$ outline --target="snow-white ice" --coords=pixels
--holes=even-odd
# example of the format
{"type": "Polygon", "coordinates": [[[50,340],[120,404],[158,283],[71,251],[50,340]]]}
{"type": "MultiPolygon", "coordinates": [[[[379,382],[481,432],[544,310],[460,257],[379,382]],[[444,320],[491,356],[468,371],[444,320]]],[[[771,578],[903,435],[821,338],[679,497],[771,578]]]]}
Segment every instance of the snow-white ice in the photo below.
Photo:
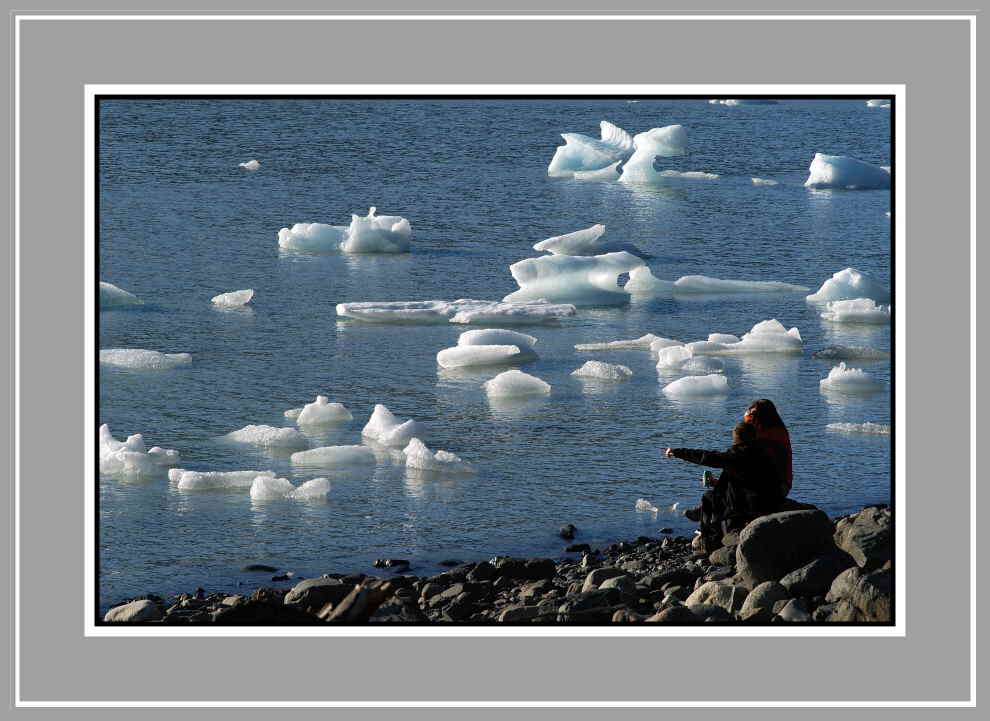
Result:
{"type": "Polygon", "coordinates": [[[535,395],[548,395],[551,390],[551,385],[538,378],[518,370],[510,370],[499,374],[494,378],[484,383],[483,386],[489,397],[498,398],[504,398],[521,397],[535,395]]]}
{"type": "Polygon", "coordinates": [[[858,423],[838,422],[840,423],[831,423],[826,426],[827,430],[848,433],[858,433],[884,435],[890,435],[890,426],[886,424],[879,424],[870,422],[858,423]]]}
{"type": "Polygon", "coordinates": [[[767,105],[778,104],[777,100],[770,99],[750,98],[743,99],[713,99],[709,100],[709,104],[718,104],[726,106],[762,105],[767,105]]]}
{"type": "Polygon", "coordinates": [[[522,349],[532,349],[537,342],[537,338],[520,332],[506,329],[476,329],[462,332],[458,339],[458,346],[487,345],[514,345],[522,349]]]}
{"type": "Polygon", "coordinates": [[[439,351],[436,357],[438,365],[447,369],[516,363],[534,360],[536,356],[534,352],[528,348],[524,350],[515,345],[460,345],[439,351]]]}
{"type": "Polygon", "coordinates": [[[658,337],[650,343],[649,349],[653,354],[658,354],[662,349],[675,346],[681,346],[685,343],[673,339],[658,337]]]}
{"type": "Polygon", "coordinates": [[[259,161],[255,159],[250,160],[245,162],[238,163],[239,167],[249,170],[255,170],[259,169],[261,165],[259,161]]]}
{"type": "Polygon", "coordinates": [[[809,176],[804,185],[813,188],[878,189],[890,188],[890,172],[885,168],[845,156],[836,156],[816,153],[809,169],[809,176]]]}
{"type": "Polygon", "coordinates": [[[879,303],[890,302],[890,293],[885,287],[862,272],[850,267],[834,273],[832,277],[826,280],[816,293],[806,296],[807,301],[818,302],[864,298],[870,298],[879,303]]]}
{"type": "Polygon", "coordinates": [[[223,437],[233,442],[252,445],[268,449],[293,450],[304,449],[309,445],[305,436],[295,428],[281,427],[276,427],[265,425],[249,425],[227,434],[223,437]]]}
{"type": "Polygon", "coordinates": [[[638,498],[635,503],[635,510],[639,512],[651,512],[656,513],[660,510],[648,500],[644,498],[638,498]]]}
{"type": "Polygon", "coordinates": [[[376,207],[372,207],[366,217],[352,215],[350,226],[336,226],[320,223],[296,223],[290,228],[281,228],[278,233],[279,247],[288,250],[316,252],[369,253],[402,253],[408,251],[411,227],[407,219],[397,216],[376,216],[376,207]]]}
{"type": "Polygon", "coordinates": [[[576,315],[575,305],[540,302],[518,303],[463,299],[452,301],[438,301],[359,302],[341,303],[336,306],[336,311],[339,316],[365,321],[387,323],[432,323],[485,324],[494,323],[512,325],[532,325],[557,323],[560,319],[576,315]]]}
{"type": "Polygon", "coordinates": [[[250,488],[257,477],[262,476],[274,477],[274,471],[255,471],[203,472],[180,469],[172,469],[169,473],[169,480],[177,484],[178,490],[225,490],[250,488]]]}
{"type": "Polygon", "coordinates": [[[475,473],[474,467],[453,453],[439,449],[434,453],[419,439],[413,438],[404,449],[405,463],[406,468],[449,474],[470,474],[475,473]]]}
{"type": "Polygon", "coordinates": [[[250,488],[250,497],[254,500],[272,500],[284,498],[295,490],[293,484],[285,478],[278,478],[267,475],[259,475],[254,480],[250,488]]]}
{"type": "Polygon", "coordinates": [[[326,478],[314,478],[303,483],[290,492],[287,497],[294,500],[320,500],[325,499],[330,490],[330,481],[326,478]]]}
{"type": "Polygon", "coordinates": [[[881,384],[861,369],[849,368],[842,362],[837,366],[832,368],[827,377],[820,381],[820,388],[824,391],[838,391],[850,393],[878,391],[882,388],[881,384]]]}
{"type": "Polygon", "coordinates": [[[801,353],[803,349],[803,342],[799,331],[795,326],[788,330],[777,319],[770,319],[758,323],[737,342],[726,342],[700,341],[686,344],[695,355],[711,355],[761,353],[801,353]]]}
{"type": "Polygon", "coordinates": [[[889,99],[869,99],[866,103],[867,107],[876,108],[883,108],[887,109],[891,108],[889,99]]]}
{"type": "Polygon", "coordinates": [[[691,349],[683,345],[675,345],[662,348],[657,351],[658,360],[656,366],[657,370],[667,370],[680,369],[687,361],[693,357],[691,349]]]}
{"type": "Polygon", "coordinates": [[[319,466],[329,468],[343,468],[372,465],[376,464],[376,458],[373,450],[364,445],[348,445],[346,446],[326,446],[293,453],[290,458],[290,462],[295,465],[302,465],[319,466]]]}
{"type": "Polygon", "coordinates": [[[210,301],[214,304],[221,307],[237,307],[245,305],[250,302],[253,297],[255,291],[251,289],[240,290],[224,293],[213,297],[210,301]]]}
{"type": "Polygon", "coordinates": [[[602,241],[601,238],[605,232],[605,225],[597,224],[588,228],[557,236],[551,237],[537,243],[532,247],[536,250],[558,255],[577,256],[593,256],[625,250],[634,254],[640,251],[632,244],[610,240],[602,241]]]}
{"type": "Polygon", "coordinates": [[[597,182],[612,182],[617,181],[620,177],[620,172],[618,168],[622,161],[619,160],[603,168],[595,170],[578,171],[574,171],[572,176],[575,180],[579,180],[597,182]]]}
{"type": "Polygon", "coordinates": [[[593,256],[552,255],[526,259],[510,265],[510,271],[520,288],[503,299],[507,303],[538,301],[542,299],[555,303],[566,303],[578,306],[598,306],[621,305],[629,302],[630,294],[618,285],[618,276],[645,265],[641,259],[627,252],[622,251],[593,256]]]}
{"type": "Polygon", "coordinates": [[[100,363],[124,368],[147,370],[170,369],[192,364],[192,356],[188,353],[165,354],[157,351],[142,349],[100,349],[100,363]]]}
{"type": "Polygon", "coordinates": [[[566,133],[560,134],[566,144],[557,148],[548,168],[548,175],[554,177],[571,177],[575,171],[588,171],[599,170],[628,157],[633,153],[633,138],[624,130],[607,121],[600,121],[601,138],[597,139],[578,133],[566,133]]]}
{"type": "Polygon", "coordinates": [[[634,339],[619,340],[595,343],[577,344],[574,346],[577,351],[623,350],[650,350],[653,344],[659,341],[668,341],[668,340],[649,333],[634,339]]]}
{"type": "Polygon", "coordinates": [[[100,281],[100,290],[99,303],[101,308],[105,308],[117,306],[138,305],[142,304],[141,300],[131,293],[120,288],[110,283],[100,281]]]}
{"type": "Polygon", "coordinates": [[[347,422],[353,419],[352,413],[342,404],[337,402],[329,402],[327,396],[317,395],[315,400],[301,408],[289,409],[284,412],[285,417],[296,421],[298,425],[321,425],[347,422]]]}
{"type": "Polygon", "coordinates": [[[633,375],[632,370],[626,366],[598,361],[586,361],[584,365],[572,372],[571,375],[576,377],[612,381],[622,381],[627,379],[633,375]]]}
{"type": "Polygon", "coordinates": [[[865,298],[833,301],[827,303],[826,310],[821,313],[821,317],[826,320],[843,323],[878,324],[890,323],[891,315],[890,306],[878,305],[871,299],[865,298]]]}
{"type": "Polygon", "coordinates": [[[679,124],[652,129],[636,135],[633,139],[635,151],[622,167],[620,182],[644,184],[663,181],[653,165],[656,157],[672,157],[686,154],[688,145],[688,137],[686,129],[679,124]]]}
{"type": "Polygon", "coordinates": [[[756,177],[751,177],[751,181],[753,185],[775,185],[780,184],[775,180],[756,177]]]}
{"type": "Polygon", "coordinates": [[[179,458],[178,451],[156,447],[147,451],[142,434],[133,434],[122,442],[114,438],[107,424],[102,424],[99,430],[99,451],[100,473],[128,478],[146,478],[162,474],[165,468],[177,465],[179,458]]]}
{"type": "Polygon", "coordinates": [[[681,171],[670,169],[657,172],[657,176],[661,178],[697,180],[714,180],[720,178],[719,174],[702,171],[681,171]]]}
{"type": "Polygon", "coordinates": [[[421,424],[411,419],[401,422],[383,404],[376,404],[372,414],[369,420],[362,430],[362,435],[385,446],[404,448],[413,437],[423,438],[425,430],[421,424]]]}
{"type": "Polygon", "coordinates": [[[665,386],[662,391],[669,396],[684,397],[707,396],[724,394],[728,392],[728,382],[724,375],[715,374],[700,376],[688,376],[677,380],[665,386]]]}
{"type": "Polygon", "coordinates": [[[726,344],[737,343],[742,339],[732,334],[718,333],[710,333],[707,339],[708,342],[726,344]]]}
{"type": "Polygon", "coordinates": [[[761,281],[727,280],[698,275],[683,276],[674,282],[674,292],[684,294],[717,294],[750,293],[796,292],[809,290],[806,286],[795,285],[777,281],[761,281]]]}
{"type": "Polygon", "coordinates": [[[890,353],[886,351],[871,348],[864,346],[848,346],[838,345],[836,346],[830,346],[813,354],[812,357],[817,359],[838,360],[886,360],[890,358],[890,353]]]}

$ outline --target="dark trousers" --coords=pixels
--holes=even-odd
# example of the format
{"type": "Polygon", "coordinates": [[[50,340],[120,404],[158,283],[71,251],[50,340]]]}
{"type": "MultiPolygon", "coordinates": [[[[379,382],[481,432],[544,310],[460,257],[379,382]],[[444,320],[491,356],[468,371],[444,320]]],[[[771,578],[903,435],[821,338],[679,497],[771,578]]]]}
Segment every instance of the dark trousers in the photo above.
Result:
{"type": "Polygon", "coordinates": [[[731,527],[744,525],[758,516],[773,512],[779,505],[780,499],[763,496],[750,489],[743,487],[733,475],[726,470],[720,477],[713,488],[702,495],[701,506],[700,532],[707,542],[714,544],[720,543],[723,535],[723,524],[731,527]]]}

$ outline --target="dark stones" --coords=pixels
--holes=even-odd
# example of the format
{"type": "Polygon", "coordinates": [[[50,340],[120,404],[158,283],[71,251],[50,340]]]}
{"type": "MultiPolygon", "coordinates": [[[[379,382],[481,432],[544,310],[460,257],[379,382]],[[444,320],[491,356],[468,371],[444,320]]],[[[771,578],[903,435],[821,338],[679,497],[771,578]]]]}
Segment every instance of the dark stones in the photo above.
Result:
{"type": "Polygon", "coordinates": [[[572,597],[568,597],[560,607],[558,614],[558,621],[564,623],[604,623],[610,621],[617,605],[621,602],[621,592],[617,589],[611,588],[609,589],[597,589],[580,593],[572,597]]]}
{"type": "Polygon", "coordinates": [[[751,588],[765,581],[777,580],[835,547],[833,539],[833,526],[826,514],[817,510],[805,510],[770,514],[754,520],[741,532],[736,554],[736,565],[738,577],[743,584],[751,588]]]}
{"type": "Polygon", "coordinates": [[[559,530],[559,535],[562,539],[567,540],[572,540],[575,536],[577,529],[573,524],[568,523],[561,526],[559,530]]]}
{"type": "Polygon", "coordinates": [[[666,527],[658,530],[659,535],[660,534],[671,534],[673,533],[673,529],[668,527],[666,527]]]}
{"type": "Polygon", "coordinates": [[[495,566],[498,575],[516,580],[529,580],[552,579],[556,573],[556,565],[551,559],[537,558],[514,558],[508,557],[499,559],[495,566]]]}
{"type": "Polygon", "coordinates": [[[892,544],[891,513],[889,508],[875,507],[866,508],[852,516],[842,519],[836,524],[834,538],[836,545],[850,554],[857,564],[865,570],[869,571],[880,567],[891,558],[892,544]]]}
{"type": "Polygon", "coordinates": [[[701,623],[701,619],[685,606],[673,606],[660,611],[653,616],[646,619],[646,622],[677,625],[693,625],[701,623]]]}
{"type": "Polygon", "coordinates": [[[409,560],[399,559],[377,559],[373,565],[376,568],[384,568],[386,569],[402,567],[404,568],[409,566],[410,564],[409,560]]]}
{"type": "Polygon", "coordinates": [[[585,543],[581,543],[579,544],[574,544],[570,545],[565,548],[565,552],[571,553],[575,553],[590,552],[591,548],[589,544],[585,543]]]}
{"type": "Polygon", "coordinates": [[[794,597],[809,597],[821,596],[827,593],[837,575],[854,564],[853,559],[844,553],[840,554],[836,553],[817,558],[808,564],[789,573],[780,579],[780,583],[794,597]]]}
{"type": "Polygon", "coordinates": [[[260,572],[273,573],[279,570],[275,567],[263,564],[249,564],[241,567],[241,570],[247,572],[260,572]]]}
{"type": "Polygon", "coordinates": [[[485,561],[476,565],[467,575],[467,579],[472,582],[490,581],[497,577],[497,571],[494,565],[487,561],[485,561]]]}
{"type": "Polygon", "coordinates": [[[284,597],[283,603],[287,605],[294,605],[304,609],[308,608],[321,609],[327,604],[336,604],[342,601],[351,591],[356,586],[338,579],[326,578],[318,578],[304,580],[292,588],[284,597]]]}
{"type": "Polygon", "coordinates": [[[538,606],[534,605],[515,604],[507,607],[500,612],[496,620],[502,623],[517,623],[531,621],[541,614],[538,606]]]}
{"type": "Polygon", "coordinates": [[[315,625],[321,623],[315,616],[296,607],[275,602],[255,600],[247,600],[246,602],[219,610],[212,615],[212,622],[218,625],[315,625]]]}

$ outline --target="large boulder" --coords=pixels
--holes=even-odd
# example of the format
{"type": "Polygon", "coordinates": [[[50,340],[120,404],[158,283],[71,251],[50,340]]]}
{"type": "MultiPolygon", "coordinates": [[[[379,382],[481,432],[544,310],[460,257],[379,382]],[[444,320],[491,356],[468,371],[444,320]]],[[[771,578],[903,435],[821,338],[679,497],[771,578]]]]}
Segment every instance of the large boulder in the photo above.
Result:
{"type": "Polygon", "coordinates": [[[756,586],[746,597],[740,612],[740,616],[748,616],[757,611],[763,611],[771,612],[776,602],[790,599],[790,595],[786,588],[775,581],[767,581],[756,586]]]}
{"type": "Polygon", "coordinates": [[[695,606],[713,605],[722,608],[731,614],[738,613],[742,608],[748,592],[745,587],[736,585],[722,584],[711,580],[699,586],[685,601],[685,605],[693,611],[695,606]]]}
{"type": "Polygon", "coordinates": [[[750,588],[770,580],[777,580],[835,547],[833,538],[834,530],[832,523],[826,514],[819,510],[798,510],[771,514],[757,519],[746,526],[741,534],[736,552],[736,563],[737,577],[742,584],[750,588]]]}
{"type": "Polygon", "coordinates": [[[620,569],[612,567],[603,567],[591,571],[586,577],[583,584],[581,592],[586,593],[597,588],[607,579],[626,575],[624,571],[620,569]]]}
{"type": "Polygon", "coordinates": [[[298,607],[303,609],[307,608],[320,609],[328,603],[339,604],[351,591],[356,584],[346,583],[339,579],[329,578],[314,578],[301,581],[288,592],[283,599],[284,604],[298,607]]]}
{"type": "Polygon", "coordinates": [[[103,620],[109,623],[136,623],[161,620],[163,614],[160,606],[153,601],[146,599],[135,601],[112,608],[106,613],[103,620]]]}
{"type": "Polygon", "coordinates": [[[893,620],[892,599],[892,571],[888,569],[866,572],[857,565],[839,574],[835,579],[826,597],[826,603],[836,604],[828,619],[832,622],[889,622],[893,620]]]}
{"type": "Polygon", "coordinates": [[[892,546],[891,512],[889,508],[873,506],[864,509],[858,513],[840,520],[836,525],[834,539],[837,546],[850,554],[857,564],[865,570],[873,570],[880,567],[891,558],[892,546]]]}
{"type": "Polygon", "coordinates": [[[790,596],[810,598],[818,596],[824,596],[829,590],[836,575],[856,564],[847,553],[839,551],[816,558],[804,566],[789,573],[780,579],[780,584],[789,591],[790,596]]]}
{"type": "Polygon", "coordinates": [[[558,610],[558,621],[565,623],[606,623],[610,621],[617,605],[621,602],[621,592],[617,589],[612,588],[608,589],[597,589],[581,593],[573,597],[568,597],[558,610]]]}

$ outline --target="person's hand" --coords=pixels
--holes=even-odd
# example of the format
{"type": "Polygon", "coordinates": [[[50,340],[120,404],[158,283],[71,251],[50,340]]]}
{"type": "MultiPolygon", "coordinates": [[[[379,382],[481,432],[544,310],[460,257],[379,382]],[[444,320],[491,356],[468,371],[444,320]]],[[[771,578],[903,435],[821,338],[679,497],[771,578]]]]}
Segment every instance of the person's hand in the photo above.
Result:
{"type": "Polygon", "coordinates": [[[664,457],[669,458],[673,458],[674,456],[673,452],[671,448],[667,448],[664,453],[664,457]]]}

